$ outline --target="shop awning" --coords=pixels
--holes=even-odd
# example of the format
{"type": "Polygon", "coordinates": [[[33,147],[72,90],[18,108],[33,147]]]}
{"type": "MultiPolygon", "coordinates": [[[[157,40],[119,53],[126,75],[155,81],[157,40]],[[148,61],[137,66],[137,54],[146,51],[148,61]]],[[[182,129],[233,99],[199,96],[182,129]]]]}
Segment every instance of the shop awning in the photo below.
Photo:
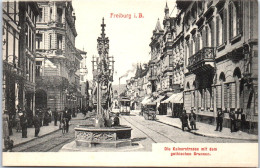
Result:
{"type": "Polygon", "coordinates": [[[152,102],[156,103],[160,103],[160,101],[166,96],[160,96],[155,100],[152,102]]]}
{"type": "Polygon", "coordinates": [[[183,103],[183,93],[176,93],[174,94],[167,99],[162,102],[163,103],[183,103]]]}
{"type": "Polygon", "coordinates": [[[150,98],[150,96],[145,97],[142,101],[141,104],[144,104],[142,105],[146,104],[151,101],[150,98]]]}

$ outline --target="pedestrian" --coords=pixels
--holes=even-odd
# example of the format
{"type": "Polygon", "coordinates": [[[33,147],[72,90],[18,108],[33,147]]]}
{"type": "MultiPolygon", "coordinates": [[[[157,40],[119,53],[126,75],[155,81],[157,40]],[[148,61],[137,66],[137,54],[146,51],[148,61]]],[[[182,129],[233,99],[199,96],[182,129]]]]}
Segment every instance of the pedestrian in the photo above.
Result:
{"type": "Polygon", "coordinates": [[[19,112],[17,111],[15,116],[16,128],[16,132],[20,132],[21,130],[20,117],[19,112]]]}
{"type": "Polygon", "coordinates": [[[230,120],[230,124],[231,122],[230,126],[231,132],[235,132],[236,130],[236,121],[235,114],[233,110],[231,110],[229,114],[230,120]]]}
{"type": "Polygon", "coordinates": [[[40,124],[40,118],[38,113],[36,113],[33,119],[33,121],[35,129],[35,137],[38,137],[38,133],[39,135],[41,125],[40,124]]]}
{"type": "Polygon", "coordinates": [[[184,128],[187,127],[190,132],[190,128],[188,122],[188,117],[186,113],[186,110],[183,110],[183,112],[181,116],[182,128],[183,132],[184,130],[184,128]]]}
{"type": "Polygon", "coordinates": [[[114,121],[113,126],[119,126],[120,125],[119,114],[118,112],[114,118],[114,119],[113,123],[114,121]]]}
{"type": "Polygon", "coordinates": [[[51,123],[52,119],[52,112],[50,108],[49,107],[47,112],[48,114],[48,124],[51,123]]]}
{"type": "Polygon", "coordinates": [[[13,143],[13,139],[12,141],[9,136],[5,138],[4,139],[4,150],[2,151],[7,152],[12,152],[14,141],[13,143]]]}
{"type": "Polygon", "coordinates": [[[27,128],[28,124],[27,117],[25,112],[24,111],[22,117],[21,115],[21,120],[22,134],[22,138],[27,138],[27,128]]]}
{"type": "Polygon", "coordinates": [[[76,117],[75,112],[75,108],[73,108],[72,111],[72,117],[75,118],[76,117]]]}
{"type": "Polygon", "coordinates": [[[13,135],[12,129],[13,127],[13,120],[14,122],[13,118],[14,118],[12,114],[9,116],[8,126],[9,134],[9,136],[13,135]]]}
{"type": "Polygon", "coordinates": [[[215,131],[218,131],[218,128],[221,133],[222,129],[223,119],[224,113],[223,115],[222,109],[218,109],[217,112],[217,119],[216,117],[217,121],[217,126],[215,131]]]}
{"type": "Polygon", "coordinates": [[[62,129],[62,124],[64,116],[63,118],[63,112],[60,112],[58,118],[59,116],[59,120],[60,124],[59,125],[59,129],[62,129]]]}
{"type": "Polygon", "coordinates": [[[244,131],[245,131],[246,127],[246,118],[245,114],[241,114],[241,130],[244,131]]]}
{"type": "Polygon", "coordinates": [[[69,122],[71,118],[71,114],[69,112],[67,108],[66,107],[63,114],[63,118],[65,122],[65,129],[68,134],[69,128],[69,122]]]}
{"type": "Polygon", "coordinates": [[[196,130],[196,115],[193,111],[192,109],[191,112],[189,115],[189,119],[191,127],[192,130],[196,130]]]}
{"type": "Polygon", "coordinates": [[[54,121],[54,126],[57,126],[58,114],[57,109],[56,107],[53,113],[54,121]]]}
{"type": "Polygon", "coordinates": [[[44,126],[43,125],[44,116],[42,110],[39,109],[39,113],[37,114],[39,114],[40,126],[44,126]]]}
{"type": "Polygon", "coordinates": [[[2,119],[3,125],[2,123],[3,129],[3,137],[4,139],[8,137],[9,137],[9,118],[8,111],[6,110],[4,110],[4,114],[2,115],[2,119]]]}
{"type": "Polygon", "coordinates": [[[160,113],[161,115],[161,109],[162,111],[161,103],[158,108],[159,115],[160,113]]]}

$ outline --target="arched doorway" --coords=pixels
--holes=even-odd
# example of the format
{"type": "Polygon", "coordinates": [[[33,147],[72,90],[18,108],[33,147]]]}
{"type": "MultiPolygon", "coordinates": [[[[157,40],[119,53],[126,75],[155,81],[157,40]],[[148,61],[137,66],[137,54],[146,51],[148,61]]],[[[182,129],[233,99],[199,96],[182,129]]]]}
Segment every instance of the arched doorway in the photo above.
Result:
{"type": "Polygon", "coordinates": [[[35,94],[35,108],[38,109],[47,108],[47,93],[43,90],[37,90],[35,94]]]}

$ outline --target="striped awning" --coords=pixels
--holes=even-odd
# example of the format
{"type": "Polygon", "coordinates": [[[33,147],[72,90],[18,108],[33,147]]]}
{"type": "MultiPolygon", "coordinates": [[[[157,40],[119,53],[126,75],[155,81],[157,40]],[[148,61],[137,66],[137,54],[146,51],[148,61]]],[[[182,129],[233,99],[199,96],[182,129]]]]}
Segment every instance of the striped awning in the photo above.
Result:
{"type": "Polygon", "coordinates": [[[163,103],[183,103],[183,93],[176,93],[174,94],[167,99],[162,102],[163,103]]]}

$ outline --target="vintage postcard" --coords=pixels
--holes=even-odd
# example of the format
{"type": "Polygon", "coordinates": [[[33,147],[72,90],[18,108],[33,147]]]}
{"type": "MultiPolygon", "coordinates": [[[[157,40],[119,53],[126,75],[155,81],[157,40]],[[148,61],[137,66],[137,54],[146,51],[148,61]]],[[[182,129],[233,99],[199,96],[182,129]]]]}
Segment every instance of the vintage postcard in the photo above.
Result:
{"type": "Polygon", "coordinates": [[[222,167],[258,167],[258,0],[94,0],[39,0],[35,1],[5,0],[2,4],[2,97],[2,166],[9,166],[168,166],[189,167],[193,166],[222,167]]]}

